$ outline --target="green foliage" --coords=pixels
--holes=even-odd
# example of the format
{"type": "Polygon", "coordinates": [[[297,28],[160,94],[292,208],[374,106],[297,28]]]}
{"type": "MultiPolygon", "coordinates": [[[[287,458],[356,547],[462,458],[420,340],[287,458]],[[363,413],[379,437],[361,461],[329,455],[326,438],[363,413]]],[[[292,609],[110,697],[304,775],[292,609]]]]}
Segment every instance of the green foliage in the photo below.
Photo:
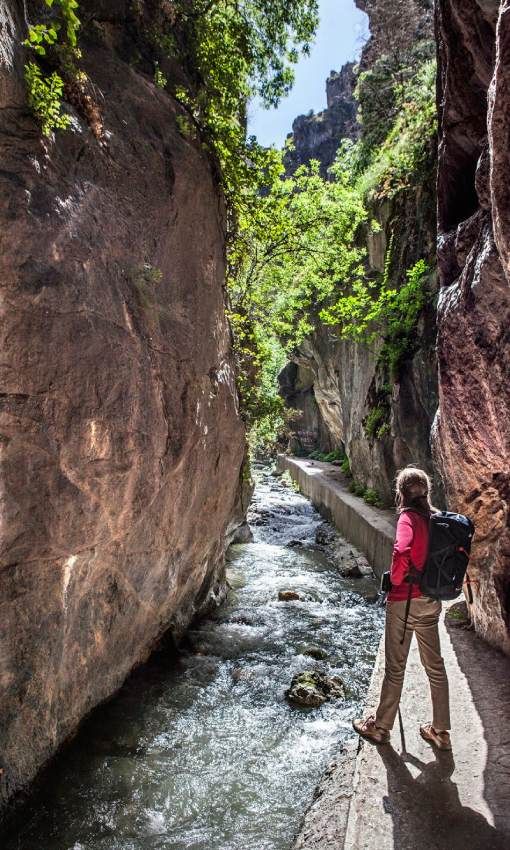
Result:
{"type": "Polygon", "coordinates": [[[51,7],[54,5],[60,7],[61,15],[66,31],[67,42],[72,47],[76,47],[77,43],[77,33],[80,26],[80,21],[76,14],[79,5],[77,0],[45,0],[46,6],[51,7]]]}
{"type": "Polygon", "coordinates": [[[349,487],[350,492],[356,496],[363,499],[368,505],[379,507],[383,507],[383,502],[379,493],[375,489],[367,488],[363,485],[353,480],[349,487]]]}
{"type": "Polygon", "coordinates": [[[317,460],[323,462],[334,463],[341,462],[343,463],[345,459],[345,455],[342,449],[335,449],[329,452],[323,452],[319,450],[315,450],[308,455],[309,458],[317,460]]]}
{"type": "MultiPolygon", "coordinates": [[[[254,138],[245,138],[246,102],[257,95],[266,106],[274,106],[289,90],[293,80],[292,65],[298,60],[298,51],[309,52],[309,45],[317,24],[317,0],[245,0],[242,5],[233,0],[214,3],[204,0],[191,4],[186,0],[175,0],[172,7],[174,17],[171,23],[152,33],[154,44],[166,55],[179,59],[188,73],[188,83],[177,86],[174,93],[205,143],[216,157],[227,206],[229,235],[233,240],[237,234],[241,216],[250,217],[257,204],[261,188],[271,181],[280,163],[275,151],[261,148],[254,138]]],[[[257,227],[256,215],[252,226],[257,227]]]]}
{"type": "Polygon", "coordinates": [[[386,363],[390,372],[394,377],[398,372],[402,361],[413,353],[416,347],[416,328],[419,317],[426,304],[431,298],[429,287],[431,272],[424,260],[420,259],[406,273],[406,282],[398,288],[388,288],[380,299],[381,303],[381,317],[385,320],[384,342],[380,355],[382,362],[386,363]]]}
{"type": "Polygon", "coordinates": [[[347,477],[351,477],[352,476],[349,458],[345,455],[342,460],[340,466],[341,470],[347,477]]]}
{"type": "Polygon", "coordinates": [[[404,358],[412,353],[416,344],[416,326],[420,313],[431,297],[429,286],[431,271],[422,258],[407,270],[405,283],[398,286],[391,286],[386,274],[381,281],[356,280],[352,288],[352,292],[321,313],[321,318],[331,323],[336,322],[341,325],[343,335],[360,342],[373,343],[382,337],[384,341],[379,357],[381,362],[387,365],[391,375],[395,377],[404,358]]]}
{"type": "Polygon", "coordinates": [[[350,484],[349,489],[351,493],[358,497],[363,498],[365,491],[365,487],[357,482],[353,479],[350,484]]]}
{"type": "MultiPolygon", "coordinates": [[[[428,60],[405,82],[394,83],[392,90],[392,99],[396,107],[396,113],[393,119],[389,120],[393,110],[383,110],[383,115],[358,145],[359,170],[358,186],[363,197],[391,197],[415,184],[418,175],[424,176],[429,173],[432,179],[433,146],[432,142],[437,131],[435,92],[436,64],[434,60],[428,60]]],[[[375,101],[380,105],[380,98],[375,101]]]]}
{"type": "Polygon", "coordinates": [[[65,82],[56,69],[49,72],[41,67],[40,61],[49,58],[67,72],[78,73],[74,63],[80,55],[77,45],[77,33],[81,23],[75,11],[79,8],[77,0],[44,0],[45,6],[54,14],[46,22],[38,23],[29,27],[27,37],[23,43],[36,57],[25,64],[24,73],[28,94],[28,103],[39,121],[44,135],[48,137],[53,130],[67,128],[71,118],[62,112],[62,96],[65,82]]]}
{"type": "Polygon", "coordinates": [[[366,488],[362,497],[367,504],[378,507],[382,507],[383,503],[379,494],[376,490],[371,488],[366,488]]]}
{"type": "Polygon", "coordinates": [[[333,463],[338,461],[342,461],[345,456],[343,450],[339,449],[335,449],[325,455],[324,460],[326,462],[333,463]]]}
{"type": "Polygon", "coordinates": [[[71,123],[68,115],[62,113],[62,95],[64,83],[59,74],[55,71],[45,77],[36,62],[27,62],[24,71],[25,80],[27,85],[29,105],[40,122],[43,134],[48,137],[53,129],[64,129],[71,123]]]}
{"type": "Polygon", "coordinates": [[[45,24],[38,24],[29,28],[27,39],[22,43],[26,46],[30,47],[37,55],[42,56],[46,55],[46,48],[55,44],[57,40],[59,25],[46,26],[45,24]]]}
{"type": "Polygon", "coordinates": [[[277,375],[286,363],[286,355],[278,340],[273,336],[265,335],[261,326],[250,321],[249,317],[238,312],[231,311],[229,315],[236,343],[235,348],[238,364],[238,375],[237,382],[242,414],[249,431],[249,445],[252,453],[265,452],[275,443],[279,435],[285,428],[289,414],[278,391],[277,375]]]}
{"type": "Polygon", "coordinates": [[[161,70],[157,61],[155,65],[154,78],[154,82],[157,87],[163,89],[167,86],[168,80],[161,70]]]}
{"type": "Polygon", "coordinates": [[[283,179],[278,175],[267,193],[259,199],[254,229],[252,220],[245,222],[242,218],[239,238],[235,250],[237,274],[230,281],[231,298],[235,309],[249,311],[251,318],[265,329],[265,334],[274,334],[289,352],[311,332],[317,312],[335,303],[350,286],[353,279],[361,280],[364,251],[355,244],[356,231],[366,215],[360,196],[350,184],[341,166],[333,167],[330,181],[326,181],[320,176],[318,162],[313,162],[308,166],[303,166],[291,177],[283,179]]]}
{"type": "Polygon", "coordinates": [[[371,409],[364,421],[363,426],[365,433],[370,440],[380,436],[380,432],[386,424],[387,409],[379,405],[371,409]]]}

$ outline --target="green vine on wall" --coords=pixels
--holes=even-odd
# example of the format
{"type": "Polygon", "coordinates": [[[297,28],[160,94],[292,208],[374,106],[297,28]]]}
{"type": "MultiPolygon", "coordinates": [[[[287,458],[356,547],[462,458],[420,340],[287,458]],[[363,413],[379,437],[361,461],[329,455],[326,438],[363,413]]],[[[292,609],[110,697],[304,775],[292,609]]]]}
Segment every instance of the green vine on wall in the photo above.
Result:
{"type": "Polygon", "coordinates": [[[57,13],[51,20],[29,26],[27,37],[23,43],[34,54],[34,58],[26,63],[24,70],[28,93],[28,103],[40,122],[43,134],[48,137],[54,129],[64,129],[69,126],[70,118],[62,110],[62,98],[65,81],[57,69],[47,73],[43,68],[40,61],[48,59],[59,60],[57,64],[68,66],[80,57],[77,41],[77,35],[80,23],[76,13],[78,6],[77,0],[43,0],[47,8],[57,13]]]}

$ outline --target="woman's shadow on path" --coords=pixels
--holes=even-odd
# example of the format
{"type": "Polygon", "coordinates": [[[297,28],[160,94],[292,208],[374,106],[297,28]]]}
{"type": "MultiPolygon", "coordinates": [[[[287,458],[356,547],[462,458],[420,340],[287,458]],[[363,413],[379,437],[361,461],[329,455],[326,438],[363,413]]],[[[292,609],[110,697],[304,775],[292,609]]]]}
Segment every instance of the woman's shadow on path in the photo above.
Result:
{"type": "Polygon", "coordinates": [[[393,845],[396,850],[510,850],[510,835],[502,833],[490,825],[482,814],[461,803],[456,783],[451,780],[455,767],[453,753],[446,751],[435,751],[435,760],[427,763],[406,752],[398,754],[391,745],[377,747],[386,769],[388,793],[383,799],[384,811],[392,816],[393,824],[393,845]],[[420,771],[418,775],[413,775],[408,765],[412,765],[420,771]]]}

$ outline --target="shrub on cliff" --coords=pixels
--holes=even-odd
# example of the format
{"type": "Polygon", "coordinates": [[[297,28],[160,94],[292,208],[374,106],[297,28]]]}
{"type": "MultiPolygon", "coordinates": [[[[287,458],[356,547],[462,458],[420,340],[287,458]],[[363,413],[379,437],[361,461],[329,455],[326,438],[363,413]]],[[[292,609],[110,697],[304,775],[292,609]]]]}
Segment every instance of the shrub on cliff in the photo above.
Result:
{"type": "Polygon", "coordinates": [[[366,159],[365,167],[359,175],[359,186],[362,196],[391,197],[400,191],[410,188],[432,172],[434,157],[433,143],[437,130],[435,95],[436,64],[433,59],[422,64],[411,79],[393,86],[394,97],[400,104],[394,120],[387,125],[386,118],[380,127],[384,137],[376,144],[372,145],[374,132],[359,143],[358,154],[360,160],[366,159]]]}

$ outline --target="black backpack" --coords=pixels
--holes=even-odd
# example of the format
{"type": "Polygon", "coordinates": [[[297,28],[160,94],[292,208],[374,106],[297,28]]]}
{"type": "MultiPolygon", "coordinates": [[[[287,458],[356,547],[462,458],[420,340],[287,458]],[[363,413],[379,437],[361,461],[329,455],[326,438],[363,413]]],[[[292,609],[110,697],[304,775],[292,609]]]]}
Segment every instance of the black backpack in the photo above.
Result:
{"type": "MultiPolygon", "coordinates": [[[[461,593],[464,580],[466,576],[474,530],[474,524],[469,518],[461,514],[445,511],[431,514],[429,522],[429,538],[427,558],[424,567],[419,576],[419,586],[423,595],[440,600],[453,600],[461,593]]],[[[467,577],[468,593],[470,593],[469,577],[467,577]]]]}
{"type": "Polygon", "coordinates": [[[400,643],[404,640],[412,592],[412,584],[418,584],[423,595],[438,600],[454,600],[461,592],[465,577],[467,582],[468,599],[471,605],[473,599],[467,570],[474,531],[474,524],[469,518],[461,514],[445,511],[430,514],[429,523],[429,536],[427,557],[423,569],[419,571],[413,567],[405,580],[410,584],[404,620],[404,634],[400,643]]]}

